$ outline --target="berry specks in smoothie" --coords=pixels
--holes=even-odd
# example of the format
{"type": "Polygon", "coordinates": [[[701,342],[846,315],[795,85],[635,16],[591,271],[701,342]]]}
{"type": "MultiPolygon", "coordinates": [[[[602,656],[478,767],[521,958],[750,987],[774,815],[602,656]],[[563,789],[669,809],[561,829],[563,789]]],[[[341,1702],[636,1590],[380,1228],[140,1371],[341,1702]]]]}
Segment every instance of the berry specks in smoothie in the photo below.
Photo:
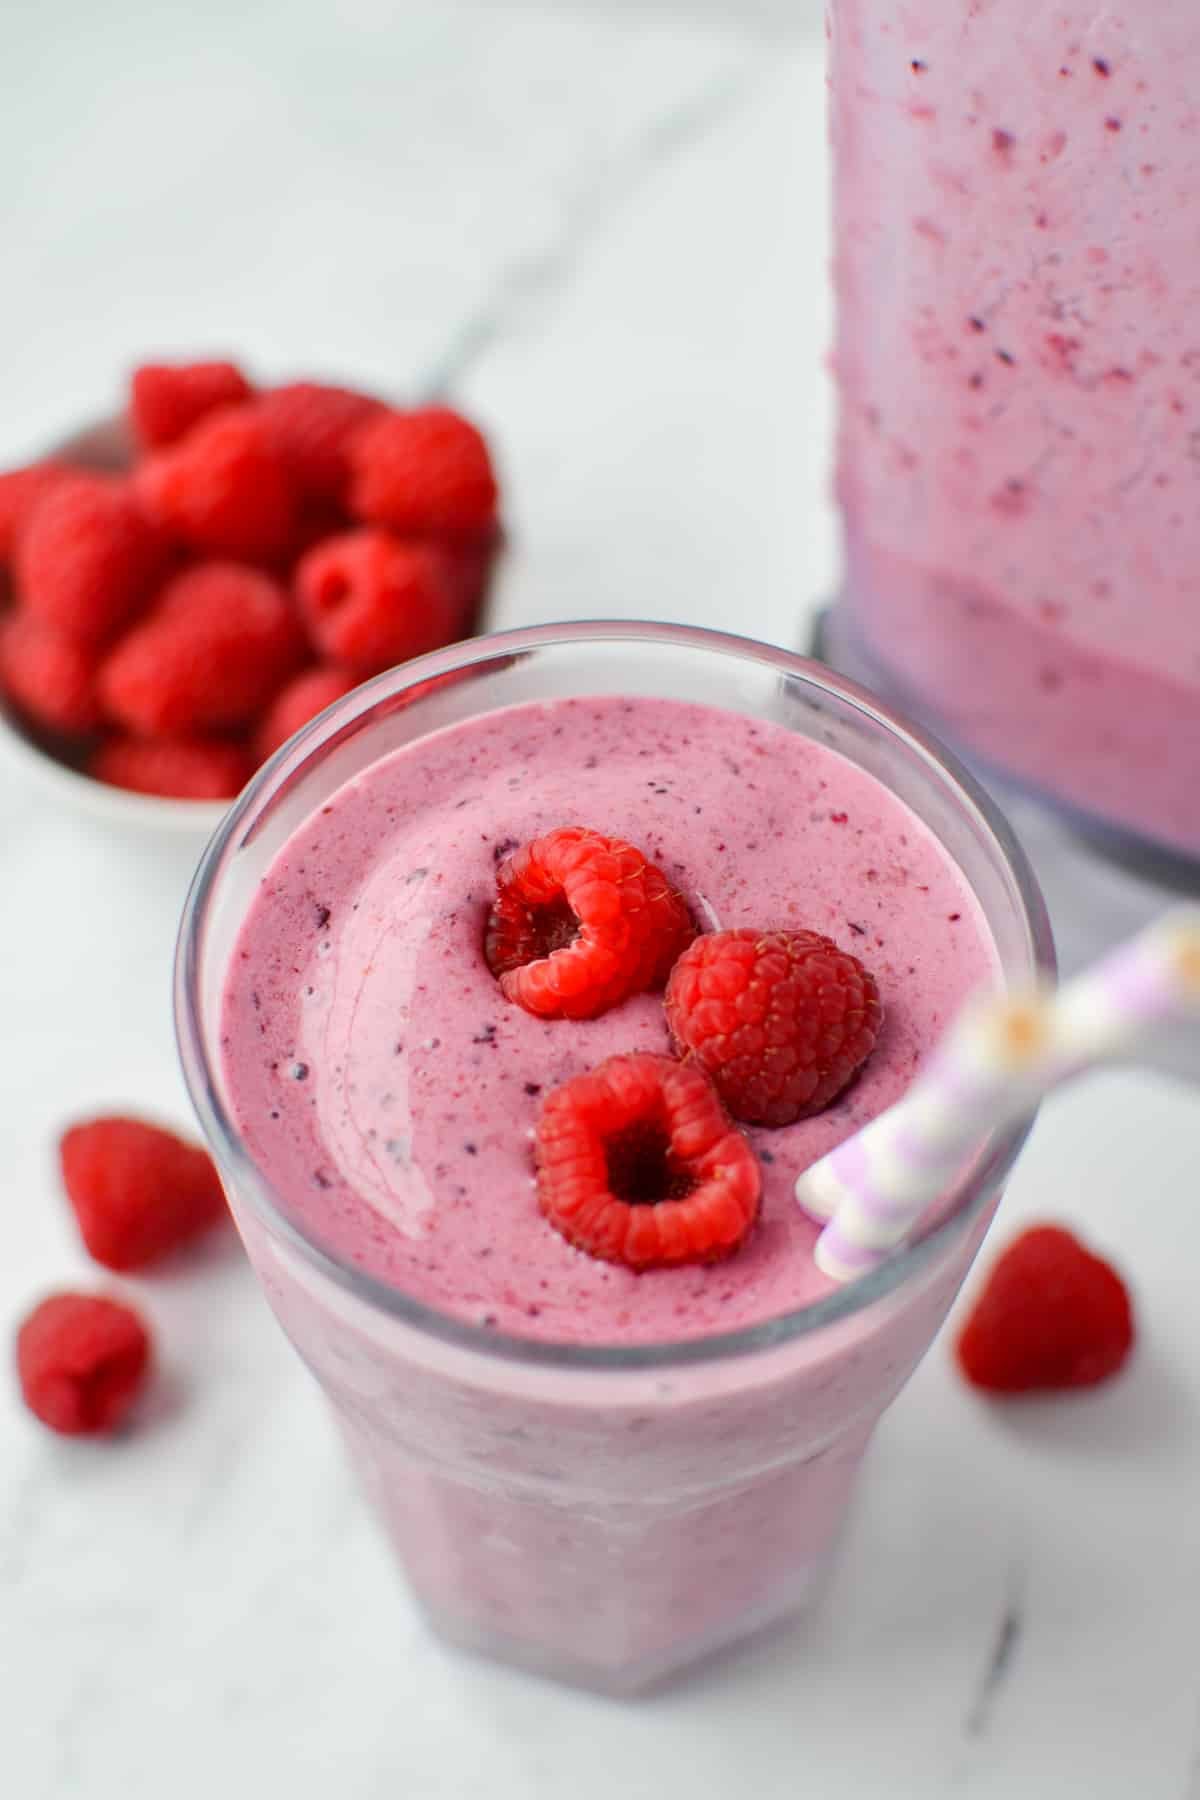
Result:
{"type": "MultiPolygon", "coordinates": [[[[436,758],[419,742],[382,759],[302,828],[264,885],[235,958],[226,1014],[226,1062],[250,1151],[299,1224],[346,1261],[434,1309],[539,1340],[647,1343],[735,1328],[786,1312],[812,1296],[811,1232],[790,1197],[796,1174],[893,1100],[910,1079],[913,1054],[990,968],[977,926],[942,927],[952,909],[975,921],[959,880],[928,835],[874,779],[778,725],[753,738],[743,718],[687,704],[638,701],[631,716],[605,698],[506,709],[441,733],[436,758]],[[868,949],[890,1021],[869,1062],[840,1105],[792,1127],[735,1134],[760,1183],[762,1219],[718,1275],[679,1264],[646,1275],[573,1246],[536,1205],[531,1137],[550,1092],[617,1054],[670,1056],[662,995],[651,988],[588,1020],[548,1020],[504,1004],[480,950],[484,912],[506,836],[505,855],[557,827],[581,803],[653,859],[670,886],[687,894],[703,929],[812,923],[860,951],[885,935],[888,950],[868,949]],[[332,908],[328,929],[313,932],[314,899],[332,908]],[[431,871],[421,890],[404,885],[414,865],[431,871]],[[300,1085],[287,1077],[299,1057],[312,1071],[300,1085]],[[521,793],[508,792],[507,776],[525,770],[521,793]],[[452,803],[470,791],[478,803],[457,813],[452,803]],[[760,776],[761,799],[748,794],[749,773],[760,776]],[[699,819],[687,795],[705,794],[699,819]],[[868,854],[878,879],[864,881],[868,854]]],[[[634,1214],[654,1214],[671,1202],[626,1203],[634,1214]]]]}

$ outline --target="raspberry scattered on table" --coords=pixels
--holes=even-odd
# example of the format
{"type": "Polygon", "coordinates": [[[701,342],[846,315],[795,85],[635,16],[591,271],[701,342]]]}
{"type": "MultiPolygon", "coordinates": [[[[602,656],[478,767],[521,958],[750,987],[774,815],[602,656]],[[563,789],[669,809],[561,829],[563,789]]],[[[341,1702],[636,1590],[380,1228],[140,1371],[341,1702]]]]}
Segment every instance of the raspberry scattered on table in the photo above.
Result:
{"type": "Polygon", "coordinates": [[[956,1343],[959,1369],[971,1385],[997,1395],[1093,1386],[1115,1375],[1127,1360],[1135,1342],[1135,1323],[1129,1292],[1117,1271],[1062,1226],[1043,1224],[1025,1229],[1001,1254],[991,1268],[956,1343]]]}
{"type": "Polygon", "coordinates": [[[220,1178],[208,1153],[162,1128],[134,1118],[107,1115],[78,1125],[66,1131],[59,1146],[63,1181],[85,1245],[94,1259],[117,1272],[146,1268],[209,1230],[228,1215],[220,1178]]]}
{"type": "Polygon", "coordinates": [[[16,1339],[16,1363],[22,1395],[30,1411],[49,1428],[64,1435],[111,1435],[124,1423],[144,1387],[151,1368],[151,1336],[139,1315],[129,1305],[103,1296],[64,1292],[45,1298],[22,1322],[16,1339]]]}

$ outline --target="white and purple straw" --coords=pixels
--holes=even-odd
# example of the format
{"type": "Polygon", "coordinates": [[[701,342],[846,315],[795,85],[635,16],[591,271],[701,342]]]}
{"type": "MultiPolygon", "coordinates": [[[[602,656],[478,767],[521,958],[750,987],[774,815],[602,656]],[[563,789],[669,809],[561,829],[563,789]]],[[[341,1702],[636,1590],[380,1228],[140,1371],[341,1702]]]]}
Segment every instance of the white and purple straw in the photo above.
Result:
{"type": "Polygon", "coordinates": [[[795,1195],[803,1209],[826,1224],[813,1250],[818,1267],[832,1279],[844,1283],[870,1271],[887,1258],[942,1193],[986,1133],[1029,1114],[1044,1095],[1070,1077],[1138,1047],[1150,1034],[1188,1018],[1200,1024],[1200,908],[1180,908],[1167,915],[1058,990],[1036,991],[1023,996],[978,996],[969,1003],[935,1051],[931,1062],[900,1101],[799,1176],[795,1195]]]}

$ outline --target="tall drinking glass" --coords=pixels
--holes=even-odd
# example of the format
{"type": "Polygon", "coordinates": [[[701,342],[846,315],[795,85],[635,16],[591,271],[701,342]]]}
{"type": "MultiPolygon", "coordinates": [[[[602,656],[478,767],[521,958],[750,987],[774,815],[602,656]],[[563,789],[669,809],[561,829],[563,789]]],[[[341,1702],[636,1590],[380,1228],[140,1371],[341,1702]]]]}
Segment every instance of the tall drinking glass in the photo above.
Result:
{"type": "Polygon", "coordinates": [[[946,1194],[913,1243],[873,1276],[754,1328],[680,1342],[586,1345],[520,1339],[438,1312],[343,1261],[297,1220],[254,1163],[235,1125],[221,1058],[221,998],[229,956],[260,881],[293,830],[379,757],[446,725],[519,701],[606,693],[703,701],[780,725],[834,749],[892,789],[940,840],[978,898],[1006,982],[1023,984],[1052,961],[1044,909],[1023,857],[990,802],[934,745],[853,686],[784,651],[695,629],[620,623],[539,628],[463,644],[377,679],[310,725],[255,778],[208,850],[186,909],[177,967],[178,1026],[186,1075],[251,1261],[272,1309],[328,1396],[354,1464],[429,1619],[451,1641],[610,1693],[633,1691],[800,1608],[829,1562],[870,1433],[933,1339],[977,1247],[1024,1132],[1010,1128],[982,1140],[967,1176],[946,1194]]]}

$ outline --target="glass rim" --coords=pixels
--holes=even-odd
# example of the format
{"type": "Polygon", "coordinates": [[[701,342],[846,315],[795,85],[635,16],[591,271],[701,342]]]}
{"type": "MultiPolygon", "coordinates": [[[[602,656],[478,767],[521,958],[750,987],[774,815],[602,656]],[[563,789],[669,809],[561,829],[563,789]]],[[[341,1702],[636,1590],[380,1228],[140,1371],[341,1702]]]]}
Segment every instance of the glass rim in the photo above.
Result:
{"type": "Polygon", "coordinates": [[[797,653],[741,635],[669,622],[611,619],[542,624],[482,635],[433,652],[370,679],[311,721],[258,770],[210,839],[191,882],[178,934],[174,986],[176,1036],[185,1082],[207,1139],[236,1177],[239,1198],[247,1198],[260,1222],[320,1274],[366,1305],[453,1348],[496,1360],[549,1369],[580,1369],[629,1373],[708,1363],[777,1348],[862,1312],[919,1274],[969,1226],[1006,1176],[1030,1131],[1035,1114],[990,1133],[951,1213],[920,1232],[876,1269],[799,1308],[736,1330],[651,1344],[587,1343],[527,1338],[471,1322],[417,1300],[339,1257],[290,1217],[246,1147],[218,1089],[202,1023],[200,993],[205,921],[227,852],[251,840],[262,813],[328,741],[384,701],[428,680],[537,650],[625,642],[701,650],[758,665],[837,697],[916,754],[954,793],[999,854],[1015,886],[1032,967],[1046,975],[1056,970],[1053,939],[1043,897],[1026,854],[998,806],[946,746],[858,684],[797,653]]]}

